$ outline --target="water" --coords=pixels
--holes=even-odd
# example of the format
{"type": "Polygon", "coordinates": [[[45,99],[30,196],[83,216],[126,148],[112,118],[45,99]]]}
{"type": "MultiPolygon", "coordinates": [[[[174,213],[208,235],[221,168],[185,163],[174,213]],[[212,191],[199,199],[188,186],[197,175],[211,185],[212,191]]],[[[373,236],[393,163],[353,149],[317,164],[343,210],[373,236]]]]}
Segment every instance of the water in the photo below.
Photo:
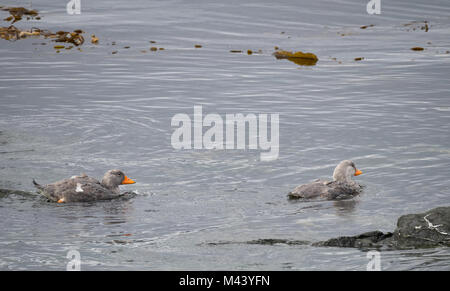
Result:
{"type": "MultiPolygon", "coordinates": [[[[308,245],[259,245],[244,243],[256,239],[289,239],[314,242],[342,235],[353,235],[372,230],[393,231],[399,215],[423,211],[448,204],[450,189],[450,106],[448,77],[450,72],[450,6],[448,1],[382,1],[382,15],[368,15],[361,1],[249,1],[146,1],[132,0],[113,4],[109,1],[82,1],[82,15],[67,16],[64,3],[56,4],[51,1],[32,1],[43,17],[40,21],[22,21],[14,24],[22,29],[36,26],[54,31],[84,29],[86,41],[81,51],[73,49],[56,53],[50,40],[28,39],[12,42],[0,39],[0,188],[23,191],[0,194],[0,269],[64,270],[68,261],[66,254],[72,248],[81,253],[82,270],[124,269],[169,270],[183,269],[232,270],[365,270],[368,262],[365,251],[352,249],[318,248],[308,245]],[[175,151],[170,144],[172,117],[178,113],[193,114],[193,105],[202,105],[205,113],[280,113],[280,155],[277,161],[260,162],[258,151],[240,150],[218,151],[195,150],[175,151]],[[122,189],[138,192],[135,198],[87,204],[54,205],[35,194],[30,179],[48,183],[84,172],[99,178],[111,168],[120,168],[138,183],[122,189]],[[336,164],[343,159],[352,159],[365,173],[356,179],[366,186],[364,193],[354,200],[339,202],[289,202],[285,195],[297,185],[318,178],[329,178],[336,164]],[[316,66],[302,66],[272,57],[275,45],[288,50],[314,52],[320,58],[316,66]],[[420,29],[420,24],[404,25],[425,19],[430,26],[428,33],[420,29]],[[92,32],[101,40],[97,46],[89,42],[92,32]],[[165,51],[149,52],[150,46],[165,47],[165,51]],[[260,54],[246,55],[247,49],[262,50],[260,54]],[[423,52],[409,50],[416,46],[425,47],[423,52]],[[231,49],[244,50],[242,54],[229,53],[231,49]],[[363,30],[360,25],[376,25],[363,30]]],[[[385,251],[380,255],[384,270],[450,270],[448,247],[427,250],[385,251]]],[[[4,1],[5,6],[29,6],[30,1],[4,1]]]]}

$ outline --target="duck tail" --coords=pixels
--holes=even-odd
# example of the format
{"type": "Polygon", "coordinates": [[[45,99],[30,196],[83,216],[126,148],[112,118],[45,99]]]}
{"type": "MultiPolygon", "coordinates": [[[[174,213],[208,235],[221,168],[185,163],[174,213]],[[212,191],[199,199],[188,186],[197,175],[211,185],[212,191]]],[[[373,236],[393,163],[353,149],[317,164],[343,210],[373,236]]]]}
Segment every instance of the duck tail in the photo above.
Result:
{"type": "Polygon", "coordinates": [[[45,191],[45,187],[39,184],[35,181],[35,179],[32,180],[34,181],[32,181],[34,185],[38,190],[37,192],[42,195],[48,199],[52,201],[54,201],[54,199],[45,191]]]}
{"type": "Polygon", "coordinates": [[[44,187],[36,182],[34,178],[32,181],[34,185],[38,190],[43,191],[44,187]]]}

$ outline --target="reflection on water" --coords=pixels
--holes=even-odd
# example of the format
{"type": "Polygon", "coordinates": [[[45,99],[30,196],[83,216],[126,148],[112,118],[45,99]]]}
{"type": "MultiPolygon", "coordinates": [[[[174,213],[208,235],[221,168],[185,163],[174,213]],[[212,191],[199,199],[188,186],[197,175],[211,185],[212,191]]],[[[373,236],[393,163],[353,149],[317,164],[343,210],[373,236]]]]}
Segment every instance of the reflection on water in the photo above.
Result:
{"type": "MultiPolygon", "coordinates": [[[[111,6],[109,1],[96,1],[83,8],[80,16],[67,16],[64,6],[47,0],[32,4],[42,15],[42,20],[21,20],[16,26],[68,31],[80,29],[99,38],[98,44],[84,43],[81,51],[72,49],[55,52],[53,41],[42,39],[0,40],[0,176],[0,189],[18,189],[0,191],[0,269],[42,269],[65,270],[67,250],[75,248],[80,251],[83,270],[120,269],[221,269],[365,270],[367,263],[366,252],[350,249],[316,248],[306,244],[275,243],[281,241],[314,242],[342,235],[353,235],[372,230],[392,231],[399,216],[447,204],[450,188],[449,101],[448,97],[450,8],[446,0],[384,2],[381,16],[368,15],[360,1],[315,2],[286,0],[274,1],[154,1],[132,0],[111,6]],[[277,161],[263,163],[255,151],[175,151],[170,145],[171,119],[177,113],[190,113],[197,104],[222,116],[227,113],[280,113],[280,155],[277,161]],[[98,178],[111,168],[123,169],[139,182],[122,190],[138,192],[132,197],[97,203],[62,205],[51,203],[34,193],[32,178],[44,184],[84,172],[98,178]],[[365,174],[355,178],[367,187],[356,200],[293,203],[287,200],[287,193],[297,185],[319,178],[330,178],[336,164],[343,159],[353,159],[365,174]],[[275,45],[282,50],[312,52],[321,60],[313,66],[301,66],[273,57],[275,45]],[[150,51],[151,47],[165,47],[160,51],[150,51]],[[424,51],[412,51],[411,47],[423,47],[424,51]],[[231,242],[226,244],[204,245],[216,242],[231,242]],[[425,19],[429,29],[422,29],[425,19]]],[[[382,269],[431,269],[448,270],[449,249],[382,252],[382,269]]],[[[29,7],[29,1],[6,1],[3,5],[29,7]]]]}

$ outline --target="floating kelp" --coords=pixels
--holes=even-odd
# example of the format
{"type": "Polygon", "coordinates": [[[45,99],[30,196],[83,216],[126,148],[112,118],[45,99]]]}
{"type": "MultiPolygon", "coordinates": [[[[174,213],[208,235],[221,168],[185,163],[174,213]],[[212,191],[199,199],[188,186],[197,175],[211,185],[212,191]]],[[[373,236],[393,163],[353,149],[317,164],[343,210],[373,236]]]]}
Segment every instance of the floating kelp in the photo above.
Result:
{"type": "Polygon", "coordinates": [[[202,45],[197,44],[193,47],[198,48],[202,48],[202,45]]]}
{"type": "Polygon", "coordinates": [[[93,33],[91,36],[91,43],[94,44],[98,44],[99,40],[93,33]]]}
{"type": "Polygon", "coordinates": [[[364,57],[358,57],[353,60],[355,61],[360,61],[364,60],[364,57]]]}
{"type": "Polygon", "coordinates": [[[278,59],[286,59],[299,65],[306,66],[312,66],[316,64],[318,60],[318,58],[315,54],[311,53],[304,53],[300,51],[294,53],[289,51],[286,51],[280,50],[273,53],[273,55],[278,59]]]}
{"type": "Polygon", "coordinates": [[[36,10],[29,10],[23,7],[6,7],[4,8],[0,8],[1,10],[9,12],[11,16],[8,17],[3,20],[8,21],[12,21],[11,25],[12,24],[22,19],[23,15],[27,15],[28,17],[35,18],[39,20],[38,13],[36,10]]]}
{"type": "MultiPolygon", "coordinates": [[[[75,46],[79,46],[84,43],[84,39],[82,35],[83,31],[79,29],[72,31],[74,32],[60,31],[54,33],[48,30],[44,30],[37,28],[33,28],[30,30],[22,30],[12,25],[8,27],[0,27],[0,38],[7,40],[16,40],[24,38],[33,36],[49,38],[56,42],[62,42],[74,44],[75,46]]],[[[12,23],[19,21],[25,14],[29,17],[38,19],[39,15],[37,10],[30,10],[23,7],[4,7],[0,9],[1,10],[10,12],[12,18],[14,19],[12,23]]]]}
{"type": "Polygon", "coordinates": [[[62,42],[71,43],[75,45],[76,46],[82,45],[84,43],[84,39],[82,35],[81,34],[74,31],[74,32],[59,31],[55,34],[50,34],[45,36],[51,38],[57,38],[53,41],[58,42],[62,42]]]}
{"type": "Polygon", "coordinates": [[[412,47],[411,50],[416,51],[422,51],[425,49],[422,47],[412,47]]]}
{"type": "Polygon", "coordinates": [[[8,40],[14,40],[19,38],[19,36],[20,30],[15,27],[12,25],[9,27],[0,27],[0,38],[8,40]]]}
{"type": "Polygon", "coordinates": [[[403,24],[403,26],[408,27],[407,31],[409,31],[414,30],[412,31],[418,30],[422,30],[426,32],[428,32],[431,27],[431,25],[429,25],[428,21],[413,21],[409,23],[403,24]]]}
{"type": "Polygon", "coordinates": [[[7,40],[15,40],[31,36],[40,36],[40,30],[36,29],[33,29],[29,31],[23,31],[12,25],[8,27],[0,27],[0,38],[7,40]]]}
{"type": "Polygon", "coordinates": [[[230,53],[242,53],[242,50],[230,50],[230,53]]]}
{"type": "Polygon", "coordinates": [[[368,27],[372,27],[376,26],[373,24],[369,24],[371,25],[365,25],[360,27],[360,29],[367,29],[368,27]]]}
{"type": "Polygon", "coordinates": [[[71,43],[78,46],[84,43],[84,37],[79,33],[76,31],[82,32],[81,30],[77,30],[73,32],[58,31],[57,33],[53,33],[47,30],[43,30],[36,28],[34,28],[29,31],[20,29],[12,25],[8,27],[0,27],[0,38],[7,40],[16,40],[32,36],[44,36],[45,38],[49,38],[54,39],[55,42],[62,42],[71,43]]]}

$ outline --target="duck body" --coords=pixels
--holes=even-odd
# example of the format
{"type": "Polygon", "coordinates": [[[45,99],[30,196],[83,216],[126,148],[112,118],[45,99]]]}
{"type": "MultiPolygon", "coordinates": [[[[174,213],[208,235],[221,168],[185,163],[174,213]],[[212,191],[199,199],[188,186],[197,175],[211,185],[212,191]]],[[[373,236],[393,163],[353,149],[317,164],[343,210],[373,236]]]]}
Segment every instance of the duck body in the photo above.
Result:
{"type": "Polygon", "coordinates": [[[119,170],[109,170],[104,176],[101,182],[84,174],[53,183],[42,186],[33,180],[33,183],[40,193],[52,201],[60,203],[69,202],[88,202],[92,201],[113,199],[121,195],[120,190],[118,186],[122,184],[133,184],[135,182],[127,177],[119,170]]]}
{"type": "Polygon", "coordinates": [[[362,191],[362,186],[352,180],[351,176],[356,176],[362,174],[361,170],[357,170],[353,162],[346,159],[337,166],[333,174],[333,181],[323,180],[319,179],[307,184],[301,185],[297,187],[287,195],[291,199],[304,199],[306,200],[318,198],[330,200],[338,200],[351,198],[358,194],[362,191]]]}

